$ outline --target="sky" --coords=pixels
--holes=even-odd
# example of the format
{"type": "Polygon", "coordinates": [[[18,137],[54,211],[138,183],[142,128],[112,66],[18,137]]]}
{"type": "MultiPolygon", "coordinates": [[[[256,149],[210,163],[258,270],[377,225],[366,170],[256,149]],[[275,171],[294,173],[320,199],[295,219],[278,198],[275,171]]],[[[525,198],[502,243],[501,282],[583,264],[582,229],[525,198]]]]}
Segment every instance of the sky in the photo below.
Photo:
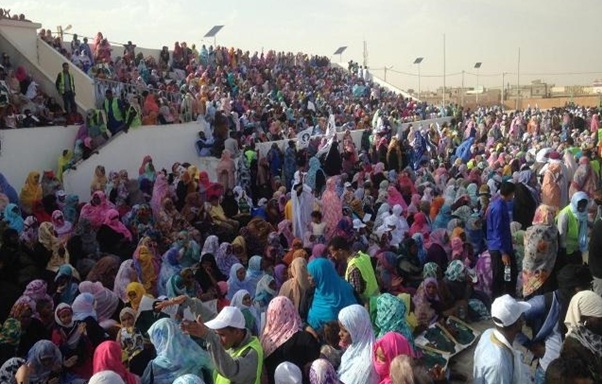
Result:
{"type": "Polygon", "coordinates": [[[219,0],[212,2],[205,0],[105,0],[101,1],[29,0],[3,0],[2,7],[14,13],[23,13],[29,19],[53,30],[58,26],[72,25],[71,33],[92,37],[100,30],[110,41],[124,43],[129,40],[141,47],[158,48],[165,45],[172,49],[175,41],[211,45],[214,39],[203,39],[203,35],[214,25],[226,25],[217,36],[217,44],[253,51],[269,50],[302,52],[327,56],[338,62],[340,57],[331,55],[339,46],[349,46],[342,56],[344,62],[352,60],[362,63],[364,40],[367,44],[368,64],[375,76],[384,77],[383,67],[389,67],[386,80],[403,89],[418,89],[418,67],[412,64],[416,57],[425,57],[419,69],[421,90],[434,90],[443,85],[444,61],[447,86],[461,86],[463,70],[465,87],[482,86],[494,88],[517,83],[519,48],[520,52],[520,83],[525,84],[537,79],[556,85],[590,85],[595,79],[602,79],[602,50],[593,48],[598,46],[597,32],[602,6],[601,0],[331,0],[219,0]],[[477,80],[475,62],[483,62],[477,80]]]}

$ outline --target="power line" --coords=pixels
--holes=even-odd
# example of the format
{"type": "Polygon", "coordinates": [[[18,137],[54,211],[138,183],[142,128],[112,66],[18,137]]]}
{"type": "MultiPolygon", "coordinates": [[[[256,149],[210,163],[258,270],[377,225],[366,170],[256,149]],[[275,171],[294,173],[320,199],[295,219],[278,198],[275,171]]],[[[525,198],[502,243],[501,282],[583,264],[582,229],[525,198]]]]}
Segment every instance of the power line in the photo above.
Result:
{"type": "MultiPolygon", "coordinates": [[[[602,75],[602,71],[587,71],[585,72],[545,72],[537,73],[533,72],[521,73],[522,75],[527,76],[563,76],[586,75],[602,75]]],[[[515,72],[504,72],[502,73],[494,73],[484,74],[482,73],[478,74],[479,77],[499,77],[504,75],[506,76],[510,75],[511,76],[518,74],[515,72]]],[[[402,75],[413,77],[418,77],[419,75],[415,73],[406,72],[392,69],[388,69],[387,71],[402,75]]],[[[441,74],[421,74],[420,77],[429,78],[441,78],[445,75],[441,74]]],[[[457,76],[462,74],[462,72],[457,72],[453,73],[446,73],[445,76],[457,76]]],[[[477,76],[476,73],[465,71],[465,75],[477,76]]],[[[384,68],[370,68],[370,70],[380,71],[384,71],[384,68]]]]}
{"type": "MultiPolygon", "coordinates": [[[[393,72],[399,74],[415,77],[419,77],[420,76],[416,73],[412,73],[391,69],[387,69],[387,72],[393,72]]],[[[442,77],[444,76],[443,74],[435,75],[422,75],[421,73],[420,77],[431,78],[435,78],[442,77]]],[[[456,72],[458,73],[447,73],[445,76],[456,76],[463,74],[460,72],[456,72]]],[[[383,68],[369,68],[371,70],[375,70],[382,71],[385,69],[383,68]]]]}

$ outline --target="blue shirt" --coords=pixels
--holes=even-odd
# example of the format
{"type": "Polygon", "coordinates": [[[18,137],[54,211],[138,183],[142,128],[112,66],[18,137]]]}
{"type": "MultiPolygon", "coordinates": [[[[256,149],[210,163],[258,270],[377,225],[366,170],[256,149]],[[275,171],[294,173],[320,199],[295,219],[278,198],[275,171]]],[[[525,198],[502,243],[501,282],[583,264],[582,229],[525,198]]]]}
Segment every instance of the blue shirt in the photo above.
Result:
{"type": "Polygon", "coordinates": [[[490,204],[488,213],[487,214],[487,245],[489,250],[493,250],[509,254],[513,251],[511,231],[510,228],[510,218],[506,201],[500,198],[490,204]]]}

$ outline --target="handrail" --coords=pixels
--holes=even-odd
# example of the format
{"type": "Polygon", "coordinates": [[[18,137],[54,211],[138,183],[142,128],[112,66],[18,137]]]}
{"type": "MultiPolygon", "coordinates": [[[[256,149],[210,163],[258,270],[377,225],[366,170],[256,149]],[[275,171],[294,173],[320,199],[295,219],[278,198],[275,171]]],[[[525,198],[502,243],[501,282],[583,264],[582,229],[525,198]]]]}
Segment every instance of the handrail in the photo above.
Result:
{"type": "Polygon", "coordinates": [[[146,86],[141,86],[137,84],[126,83],[108,79],[94,78],[94,88],[97,101],[97,107],[101,106],[104,99],[106,90],[111,89],[115,95],[120,95],[124,93],[128,95],[141,95],[145,91],[157,91],[160,97],[163,97],[167,99],[169,103],[179,105],[182,99],[182,94],[175,92],[169,92],[146,86]]]}
{"type": "MultiPolygon", "coordinates": [[[[57,74],[62,70],[62,63],[69,63],[71,73],[74,77],[75,81],[76,103],[84,113],[87,109],[94,107],[97,103],[96,97],[93,92],[94,88],[94,82],[88,75],[72,63],[69,58],[65,57],[53,47],[40,38],[36,36],[38,66],[44,70],[46,76],[53,84],[57,74]],[[47,72],[52,71],[52,75],[47,72]]],[[[61,97],[56,91],[59,101],[61,97]]]]}

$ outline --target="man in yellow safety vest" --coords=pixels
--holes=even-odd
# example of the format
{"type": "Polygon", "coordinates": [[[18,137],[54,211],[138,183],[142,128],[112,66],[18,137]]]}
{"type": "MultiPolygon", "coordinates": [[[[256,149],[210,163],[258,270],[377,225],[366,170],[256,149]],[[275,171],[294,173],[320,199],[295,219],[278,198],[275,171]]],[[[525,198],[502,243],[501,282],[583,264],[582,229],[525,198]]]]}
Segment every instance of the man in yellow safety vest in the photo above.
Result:
{"type": "Polygon", "coordinates": [[[184,321],[181,328],[193,336],[202,338],[206,341],[208,350],[216,369],[215,384],[260,384],[263,362],[263,350],[259,340],[246,329],[244,316],[238,307],[225,306],[215,319],[204,324],[199,316],[196,322],[184,321]]]}
{"type": "Polygon", "coordinates": [[[75,101],[75,88],[74,79],[73,75],[69,71],[69,63],[62,63],[62,70],[57,76],[55,84],[58,93],[62,96],[66,113],[71,114],[75,114],[77,111],[77,107],[75,101]]]}
{"type": "Polygon", "coordinates": [[[352,252],[348,241],[339,236],[335,236],[330,242],[328,247],[329,253],[333,259],[340,263],[346,263],[345,279],[352,285],[355,291],[364,303],[368,303],[371,297],[379,294],[379,288],[370,256],[360,251],[356,253],[352,252]]]}

